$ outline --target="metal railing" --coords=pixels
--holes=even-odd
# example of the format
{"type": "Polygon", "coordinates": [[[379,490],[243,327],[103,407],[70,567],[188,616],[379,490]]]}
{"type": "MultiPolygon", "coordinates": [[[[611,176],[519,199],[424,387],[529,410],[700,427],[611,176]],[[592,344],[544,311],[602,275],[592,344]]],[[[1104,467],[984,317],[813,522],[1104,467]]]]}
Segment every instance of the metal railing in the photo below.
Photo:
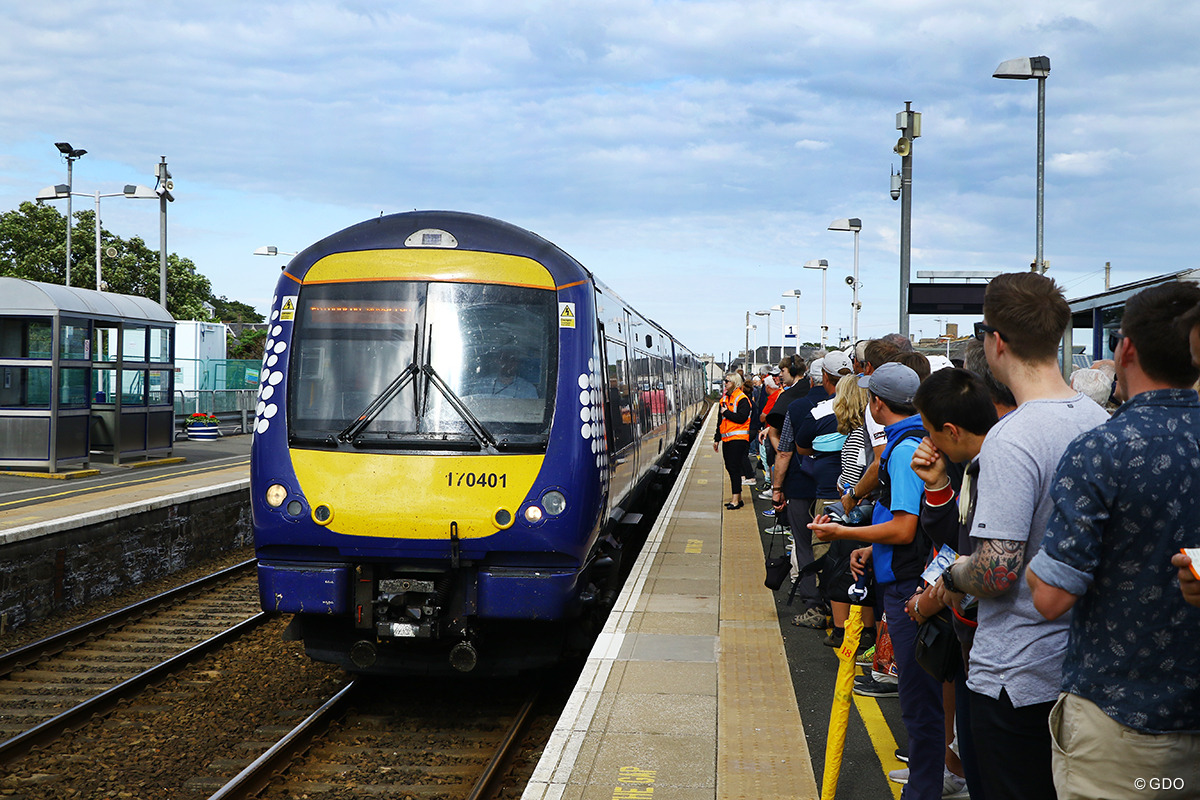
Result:
{"type": "Polygon", "coordinates": [[[174,405],[175,428],[177,437],[185,428],[187,417],[195,413],[205,413],[217,416],[222,434],[251,432],[255,421],[255,404],[257,392],[252,390],[219,389],[221,390],[176,390],[174,405]]]}

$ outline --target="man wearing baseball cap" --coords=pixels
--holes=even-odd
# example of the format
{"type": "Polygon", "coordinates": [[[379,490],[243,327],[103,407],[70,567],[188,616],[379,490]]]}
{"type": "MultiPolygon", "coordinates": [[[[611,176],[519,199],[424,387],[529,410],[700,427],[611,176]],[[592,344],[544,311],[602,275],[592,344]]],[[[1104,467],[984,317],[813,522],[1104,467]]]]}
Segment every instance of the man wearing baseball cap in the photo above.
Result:
{"type": "Polygon", "coordinates": [[[909,738],[909,781],[905,794],[914,797],[940,797],[943,790],[944,746],[944,718],[941,685],[915,661],[917,626],[904,609],[917,587],[930,543],[918,526],[924,483],[911,468],[912,457],[925,434],[920,417],[911,403],[921,381],[913,369],[895,362],[887,362],[857,382],[869,391],[869,409],[875,420],[885,425],[887,441],[880,458],[879,477],[881,495],[869,526],[852,528],[835,523],[826,515],[821,515],[809,526],[823,542],[844,539],[872,542],[871,546],[855,551],[851,561],[856,574],[873,566],[877,590],[882,597],[898,671],[901,714],[909,738]]]}

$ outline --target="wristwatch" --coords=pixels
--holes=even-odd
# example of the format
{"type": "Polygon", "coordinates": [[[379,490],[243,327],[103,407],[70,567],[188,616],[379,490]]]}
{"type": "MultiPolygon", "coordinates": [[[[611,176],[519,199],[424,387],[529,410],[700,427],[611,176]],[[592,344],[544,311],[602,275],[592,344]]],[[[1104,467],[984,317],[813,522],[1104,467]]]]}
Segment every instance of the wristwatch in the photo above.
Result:
{"type": "Polygon", "coordinates": [[[946,590],[952,593],[959,594],[964,593],[955,584],[952,575],[952,571],[953,563],[942,572],[941,577],[946,590]]]}

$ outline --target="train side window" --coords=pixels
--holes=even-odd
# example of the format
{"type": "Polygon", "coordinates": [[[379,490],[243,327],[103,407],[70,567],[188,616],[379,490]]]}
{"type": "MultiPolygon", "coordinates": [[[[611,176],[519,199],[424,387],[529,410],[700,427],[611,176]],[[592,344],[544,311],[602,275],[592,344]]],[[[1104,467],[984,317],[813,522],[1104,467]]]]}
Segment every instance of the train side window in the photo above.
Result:
{"type": "Polygon", "coordinates": [[[624,344],[614,339],[608,338],[606,346],[607,355],[605,398],[610,424],[607,430],[609,452],[614,454],[621,451],[633,441],[631,427],[633,420],[633,414],[628,377],[627,351],[624,344]]]}

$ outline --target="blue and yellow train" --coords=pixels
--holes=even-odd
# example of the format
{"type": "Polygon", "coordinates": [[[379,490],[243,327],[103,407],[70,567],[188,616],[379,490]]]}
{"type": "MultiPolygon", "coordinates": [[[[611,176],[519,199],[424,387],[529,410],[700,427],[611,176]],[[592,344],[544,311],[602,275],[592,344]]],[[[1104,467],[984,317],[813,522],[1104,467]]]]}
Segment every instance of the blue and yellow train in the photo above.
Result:
{"type": "Polygon", "coordinates": [[[310,657],[366,673],[469,671],[508,672],[555,662],[600,617],[616,591],[622,529],[629,528],[634,503],[693,439],[704,409],[705,382],[702,361],[654,323],[637,313],[557,246],[527,231],[492,218],[453,212],[412,212],[368,220],[325,238],[295,256],[283,271],[272,306],[252,448],[252,509],[262,608],[295,615],[288,636],[302,639],[310,657]]]}

